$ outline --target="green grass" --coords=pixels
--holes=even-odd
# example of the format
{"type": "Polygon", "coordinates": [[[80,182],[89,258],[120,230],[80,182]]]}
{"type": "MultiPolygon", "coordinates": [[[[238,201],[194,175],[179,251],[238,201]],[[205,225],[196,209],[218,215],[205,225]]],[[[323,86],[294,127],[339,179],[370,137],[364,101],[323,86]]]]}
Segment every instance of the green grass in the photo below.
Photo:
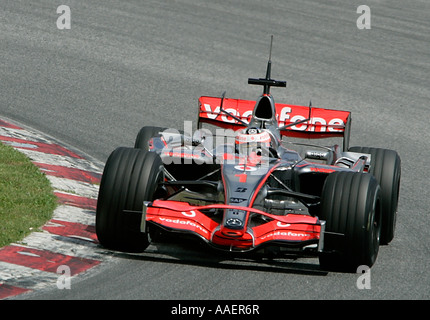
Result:
{"type": "Polygon", "coordinates": [[[9,146],[7,146],[0,142],[0,247],[22,240],[27,235],[43,226],[51,217],[57,205],[57,199],[53,192],[50,182],[42,172],[23,154],[9,146]]]}

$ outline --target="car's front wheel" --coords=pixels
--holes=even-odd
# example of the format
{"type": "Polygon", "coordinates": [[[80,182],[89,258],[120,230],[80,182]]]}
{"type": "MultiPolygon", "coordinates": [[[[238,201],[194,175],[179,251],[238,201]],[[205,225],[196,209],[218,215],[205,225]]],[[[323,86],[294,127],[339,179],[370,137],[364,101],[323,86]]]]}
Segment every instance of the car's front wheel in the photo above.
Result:
{"type": "Polygon", "coordinates": [[[152,201],[160,183],[164,180],[162,161],[158,155],[152,152],[148,152],[138,149],[121,147],[112,152],[106,163],[103,174],[100,186],[96,214],[96,232],[99,242],[105,247],[118,250],[127,251],[142,252],[149,244],[148,233],[140,231],[141,215],[144,201],[152,201]]]}
{"type": "Polygon", "coordinates": [[[355,272],[360,265],[372,266],[377,258],[379,249],[381,225],[381,207],[380,188],[378,183],[372,175],[365,173],[343,172],[334,172],[327,177],[323,188],[321,200],[321,208],[319,218],[326,221],[324,237],[324,249],[319,258],[320,264],[323,269],[355,272]]]}

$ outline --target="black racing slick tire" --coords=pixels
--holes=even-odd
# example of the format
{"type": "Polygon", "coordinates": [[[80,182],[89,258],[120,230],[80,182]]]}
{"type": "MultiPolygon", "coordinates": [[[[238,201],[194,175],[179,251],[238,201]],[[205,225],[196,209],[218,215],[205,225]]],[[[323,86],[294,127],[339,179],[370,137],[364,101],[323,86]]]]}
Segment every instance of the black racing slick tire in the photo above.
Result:
{"type": "Polygon", "coordinates": [[[348,151],[362,153],[366,153],[371,155],[370,173],[377,179],[381,187],[382,209],[381,243],[381,244],[385,245],[391,242],[394,237],[397,213],[401,174],[401,160],[396,151],[386,149],[366,147],[352,147],[348,151]]]}
{"type": "Polygon", "coordinates": [[[141,149],[147,151],[149,150],[149,141],[152,137],[159,136],[160,136],[159,132],[163,132],[166,128],[150,126],[145,126],[140,129],[140,130],[136,138],[134,148],[141,149]]]}
{"type": "Polygon", "coordinates": [[[323,251],[319,257],[321,269],[348,272],[356,272],[358,267],[362,265],[370,267],[375,263],[378,254],[380,241],[381,213],[381,201],[379,184],[372,175],[365,173],[343,172],[334,172],[327,177],[322,191],[321,200],[320,220],[326,221],[324,237],[324,246],[323,251]]]}
{"type": "Polygon", "coordinates": [[[106,163],[101,181],[98,198],[96,214],[96,232],[99,242],[104,246],[110,249],[132,252],[143,252],[149,244],[148,232],[140,232],[141,219],[142,217],[143,202],[153,200],[159,184],[164,179],[161,158],[156,154],[152,152],[148,152],[138,149],[120,147],[112,152],[106,163]]]}

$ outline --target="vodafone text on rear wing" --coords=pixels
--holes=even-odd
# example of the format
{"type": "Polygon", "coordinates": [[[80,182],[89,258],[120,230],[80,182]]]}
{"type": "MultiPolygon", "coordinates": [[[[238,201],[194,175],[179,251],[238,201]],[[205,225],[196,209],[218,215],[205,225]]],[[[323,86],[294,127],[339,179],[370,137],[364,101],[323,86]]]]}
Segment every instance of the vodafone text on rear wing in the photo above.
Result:
{"type": "MultiPolygon", "coordinates": [[[[347,111],[336,110],[277,103],[274,106],[274,118],[279,128],[289,126],[279,131],[282,136],[310,139],[315,139],[335,137],[343,137],[343,148],[346,152],[349,147],[349,141],[351,117],[351,113],[347,111]],[[300,124],[292,125],[296,122],[300,122],[300,124]]],[[[257,101],[227,98],[213,97],[205,96],[199,97],[199,106],[198,127],[200,128],[202,123],[206,123],[227,129],[237,130],[245,126],[241,121],[248,124],[254,114],[255,118],[259,106],[269,101],[270,95],[264,95],[257,101]],[[225,112],[221,112],[221,105],[225,112]],[[234,118],[227,114],[231,114],[234,118]]]]}

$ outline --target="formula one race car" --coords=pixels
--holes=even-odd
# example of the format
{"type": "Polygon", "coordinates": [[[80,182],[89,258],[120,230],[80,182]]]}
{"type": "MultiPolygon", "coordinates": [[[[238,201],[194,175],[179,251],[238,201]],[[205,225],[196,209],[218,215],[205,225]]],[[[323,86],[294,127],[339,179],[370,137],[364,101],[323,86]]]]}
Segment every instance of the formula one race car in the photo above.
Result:
{"type": "Polygon", "coordinates": [[[401,170],[399,156],[395,151],[368,147],[349,147],[351,113],[343,111],[275,103],[270,91],[270,87],[286,87],[286,82],[272,79],[270,57],[265,78],[249,79],[247,83],[264,86],[263,94],[255,101],[244,100],[204,96],[199,99],[197,130],[193,132],[182,131],[157,127],[143,127],[137,135],[134,148],[121,147],[112,152],[106,163],[100,187],[96,217],[96,232],[101,245],[113,249],[129,251],[144,251],[151,241],[160,241],[167,235],[196,237],[216,249],[238,253],[253,252],[292,253],[318,256],[321,267],[326,270],[356,271],[359,265],[373,266],[380,244],[388,244],[393,238],[395,226],[401,170]],[[286,147],[283,137],[308,139],[338,137],[343,138],[343,144],[309,150],[302,155],[286,147]],[[216,126],[215,135],[207,128],[203,128],[203,123],[216,126]]]}

